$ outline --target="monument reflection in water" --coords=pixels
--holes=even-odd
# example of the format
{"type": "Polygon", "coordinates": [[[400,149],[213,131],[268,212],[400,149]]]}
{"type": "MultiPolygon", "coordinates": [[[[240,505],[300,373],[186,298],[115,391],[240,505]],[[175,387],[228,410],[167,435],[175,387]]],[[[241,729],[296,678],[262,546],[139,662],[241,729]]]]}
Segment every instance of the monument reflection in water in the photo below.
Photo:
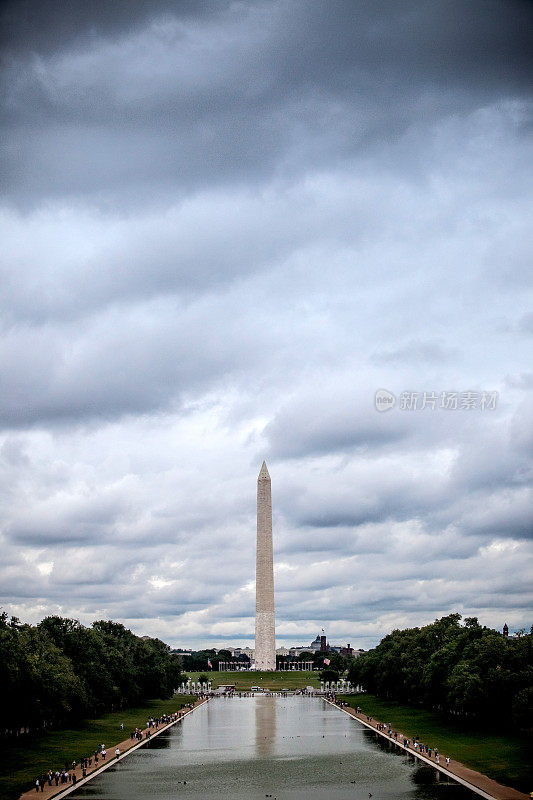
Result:
{"type": "Polygon", "coordinates": [[[278,702],[270,702],[275,698],[259,697],[254,704],[255,708],[255,732],[256,754],[258,758],[265,758],[273,755],[275,749],[276,725],[276,714],[278,706],[278,702]]]}
{"type": "Polygon", "coordinates": [[[463,787],[438,781],[434,769],[419,766],[413,757],[398,753],[376,739],[376,735],[321,700],[301,697],[256,697],[213,700],[152,742],[71,795],[72,800],[89,797],[95,800],[168,800],[182,797],[197,800],[208,798],[244,800],[264,800],[266,795],[285,800],[367,800],[370,793],[375,800],[457,800],[476,797],[463,787]]]}

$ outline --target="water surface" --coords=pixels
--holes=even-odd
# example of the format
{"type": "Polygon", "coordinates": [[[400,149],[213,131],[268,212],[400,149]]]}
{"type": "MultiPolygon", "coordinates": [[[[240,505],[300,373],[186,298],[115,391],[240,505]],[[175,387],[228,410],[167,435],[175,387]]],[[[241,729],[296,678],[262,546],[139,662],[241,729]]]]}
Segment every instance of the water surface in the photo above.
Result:
{"type": "Polygon", "coordinates": [[[271,797],[280,800],[366,800],[372,795],[372,800],[471,800],[478,797],[460,785],[445,782],[431,767],[421,766],[413,757],[394,750],[393,746],[337,709],[316,698],[257,697],[253,698],[214,699],[131,755],[71,795],[72,800],[173,800],[177,797],[189,800],[234,798],[238,800],[257,800],[271,797]]]}

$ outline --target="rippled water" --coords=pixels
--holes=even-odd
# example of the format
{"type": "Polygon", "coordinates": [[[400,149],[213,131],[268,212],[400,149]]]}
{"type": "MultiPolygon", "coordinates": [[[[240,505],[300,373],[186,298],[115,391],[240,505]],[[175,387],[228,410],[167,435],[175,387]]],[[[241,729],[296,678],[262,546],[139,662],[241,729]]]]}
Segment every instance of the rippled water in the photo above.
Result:
{"type": "Polygon", "coordinates": [[[295,697],[256,697],[252,698],[214,699],[145,746],[69,796],[97,800],[166,800],[177,797],[190,799],[229,798],[253,800],[272,796],[272,800],[368,800],[370,793],[373,800],[468,800],[477,797],[465,788],[438,778],[436,771],[417,762],[413,757],[394,751],[393,746],[335,708],[318,699],[295,697]]]}

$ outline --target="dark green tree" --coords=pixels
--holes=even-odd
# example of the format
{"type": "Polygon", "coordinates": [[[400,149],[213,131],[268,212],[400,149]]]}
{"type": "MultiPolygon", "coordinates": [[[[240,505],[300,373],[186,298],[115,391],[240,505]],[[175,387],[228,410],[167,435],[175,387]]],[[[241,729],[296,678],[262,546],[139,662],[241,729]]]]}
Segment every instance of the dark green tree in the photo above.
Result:
{"type": "Polygon", "coordinates": [[[328,682],[335,682],[339,680],[339,673],[335,670],[327,668],[321,672],[319,676],[321,681],[328,682]]]}
{"type": "Polygon", "coordinates": [[[460,614],[451,614],[423,627],[394,631],[383,639],[377,647],[353,660],[349,666],[349,680],[382,697],[452,713],[472,716],[482,719],[493,712],[495,697],[498,702],[498,714],[503,721],[520,720],[520,726],[527,728],[527,710],[522,714],[521,709],[527,706],[529,695],[528,689],[533,686],[533,635],[524,633],[519,637],[506,638],[497,631],[481,626],[476,617],[466,618],[462,625],[460,614]]]}

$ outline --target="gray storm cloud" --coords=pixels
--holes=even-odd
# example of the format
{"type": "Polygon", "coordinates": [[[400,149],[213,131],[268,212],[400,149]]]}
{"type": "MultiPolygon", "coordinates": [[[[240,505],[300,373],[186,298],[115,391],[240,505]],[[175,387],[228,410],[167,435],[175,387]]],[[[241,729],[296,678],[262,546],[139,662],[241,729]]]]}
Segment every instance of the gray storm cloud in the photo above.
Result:
{"type": "Polygon", "coordinates": [[[211,2],[45,2],[14,0],[2,4],[2,119],[6,144],[2,182],[0,475],[2,502],[0,604],[28,622],[56,612],[90,621],[105,615],[181,646],[249,640],[253,631],[255,478],[266,456],[273,483],[278,639],[299,643],[327,624],[329,637],[369,647],[393,627],[424,623],[451,610],[478,616],[484,624],[530,627],[533,496],[531,373],[531,5],[526,2],[211,2]],[[421,408],[423,395],[475,392],[476,409],[421,408]],[[377,413],[373,396],[380,387],[399,399],[392,411],[377,413]],[[495,408],[481,409],[482,392],[498,392],[495,408]],[[418,408],[401,408],[401,393],[416,394],[418,408]]]}

